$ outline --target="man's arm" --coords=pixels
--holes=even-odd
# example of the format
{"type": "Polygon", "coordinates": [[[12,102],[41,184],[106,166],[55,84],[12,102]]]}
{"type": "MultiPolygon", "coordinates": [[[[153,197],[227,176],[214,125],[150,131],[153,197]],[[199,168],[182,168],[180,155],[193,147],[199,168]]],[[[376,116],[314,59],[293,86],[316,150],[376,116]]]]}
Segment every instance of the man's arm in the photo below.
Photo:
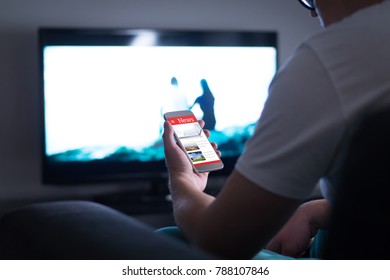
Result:
{"type": "Polygon", "coordinates": [[[230,258],[245,259],[253,257],[278,231],[289,218],[299,204],[299,201],[293,200],[276,195],[269,192],[249,181],[238,172],[236,170],[229,178],[225,185],[216,199],[212,201],[203,195],[189,194],[180,196],[181,203],[175,204],[175,211],[178,224],[189,241],[208,251],[225,258],[230,258]],[[200,202],[196,207],[194,201],[200,202]],[[185,203],[185,201],[192,201],[192,203],[185,203]]]}
{"type": "Polygon", "coordinates": [[[286,198],[269,192],[248,180],[237,171],[233,172],[216,198],[209,196],[203,192],[207,181],[207,174],[194,172],[191,165],[182,150],[178,147],[173,139],[173,132],[169,124],[165,123],[164,143],[167,164],[170,172],[170,188],[172,195],[175,219],[181,230],[190,243],[197,245],[207,251],[224,258],[247,259],[255,255],[278,231],[288,219],[300,203],[300,201],[286,198]]]}

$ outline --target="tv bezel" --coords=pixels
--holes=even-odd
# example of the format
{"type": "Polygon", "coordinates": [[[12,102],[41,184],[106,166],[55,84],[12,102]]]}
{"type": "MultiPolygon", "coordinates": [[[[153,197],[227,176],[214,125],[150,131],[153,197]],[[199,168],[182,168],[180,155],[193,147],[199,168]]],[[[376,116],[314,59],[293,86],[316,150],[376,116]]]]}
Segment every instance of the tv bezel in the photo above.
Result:
{"type": "MultiPolygon", "coordinates": [[[[159,46],[260,46],[274,47],[276,51],[276,68],[278,68],[278,35],[276,31],[249,31],[227,30],[199,30],[136,28],[74,28],[40,27],[38,31],[39,65],[39,86],[41,121],[41,182],[46,185],[71,185],[89,183],[96,183],[113,182],[129,180],[166,180],[167,176],[165,161],[141,162],[102,162],[98,161],[78,162],[50,162],[46,154],[44,87],[44,47],[57,45],[76,46],[117,46],[128,45],[129,39],[140,31],[149,31],[159,34],[159,46]],[[184,38],[183,42],[177,41],[179,37],[184,38]]],[[[210,176],[226,176],[233,170],[237,157],[222,157],[225,167],[221,170],[210,173],[210,176]]]]}

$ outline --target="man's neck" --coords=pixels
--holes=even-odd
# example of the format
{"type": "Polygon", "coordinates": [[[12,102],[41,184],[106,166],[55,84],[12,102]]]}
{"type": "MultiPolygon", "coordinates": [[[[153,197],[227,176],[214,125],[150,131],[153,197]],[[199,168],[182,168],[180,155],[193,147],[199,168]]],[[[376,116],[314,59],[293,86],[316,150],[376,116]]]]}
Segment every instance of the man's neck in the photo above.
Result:
{"type": "Polygon", "coordinates": [[[351,15],[360,10],[368,7],[386,1],[384,0],[335,0],[331,1],[327,0],[317,0],[316,2],[318,14],[320,17],[324,26],[327,26],[337,22],[351,15]]]}

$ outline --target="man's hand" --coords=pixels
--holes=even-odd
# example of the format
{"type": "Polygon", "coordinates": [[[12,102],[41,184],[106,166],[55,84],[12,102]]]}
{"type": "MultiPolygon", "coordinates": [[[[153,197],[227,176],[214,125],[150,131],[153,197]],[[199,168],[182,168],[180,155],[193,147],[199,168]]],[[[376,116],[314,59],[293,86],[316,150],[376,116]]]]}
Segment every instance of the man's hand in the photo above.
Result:
{"type": "Polygon", "coordinates": [[[318,229],[327,227],[327,225],[330,213],[330,205],[323,199],[306,202],[303,204],[296,210],[294,214],[286,224],[269,243],[266,249],[285,255],[295,257],[302,257],[310,246],[313,238],[317,234],[318,229]]]}
{"type": "MultiPolygon", "coordinates": [[[[177,144],[174,138],[174,134],[172,126],[169,122],[165,122],[164,125],[163,142],[164,140],[164,148],[166,163],[169,173],[171,184],[170,183],[171,192],[175,193],[177,191],[176,182],[186,182],[191,184],[195,187],[200,191],[204,190],[207,184],[208,172],[200,173],[196,172],[193,168],[190,162],[185,153],[177,144]]],[[[217,148],[217,143],[211,143],[216,152],[220,157],[220,152],[216,150],[217,148]]],[[[203,128],[205,124],[203,120],[199,120],[199,125],[203,128]]],[[[208,130],[204,130],[205,135],[208,137],[210,136],[210,132],[208,130]]]]}

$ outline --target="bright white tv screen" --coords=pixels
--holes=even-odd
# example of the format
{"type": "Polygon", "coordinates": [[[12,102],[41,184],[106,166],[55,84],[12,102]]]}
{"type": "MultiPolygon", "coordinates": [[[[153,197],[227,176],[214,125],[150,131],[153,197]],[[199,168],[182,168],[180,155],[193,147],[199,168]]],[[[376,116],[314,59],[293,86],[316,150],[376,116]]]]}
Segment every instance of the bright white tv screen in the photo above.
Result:
{"type": "Polygon", "coordinates": [[[236,157],[242,152],[245,142],[252,134],[267,97],[269,84],[277,69],[277,50],[275,46],[162,46],[145,44],[134,42],[124,46],[96,45],[92,46],[55,44],[45,46],[42,53],[44,105],[45,156],[54,162],[83,162],[104,160],[113,161],[156,161],[164,159],[162,140],[163,113],[168,110],[176,110],[191,109],[198,119],[203,119],[204,112],[199,103],[194,103],[202,93],[201,80],[206,80],[215,102],[211,108],[215,116],[215,123],[212,128],[211,140],[218,143],[223,156],[236,157]],[[176,85],[170,84],[173,79],[177,81],[176,85]]]}

